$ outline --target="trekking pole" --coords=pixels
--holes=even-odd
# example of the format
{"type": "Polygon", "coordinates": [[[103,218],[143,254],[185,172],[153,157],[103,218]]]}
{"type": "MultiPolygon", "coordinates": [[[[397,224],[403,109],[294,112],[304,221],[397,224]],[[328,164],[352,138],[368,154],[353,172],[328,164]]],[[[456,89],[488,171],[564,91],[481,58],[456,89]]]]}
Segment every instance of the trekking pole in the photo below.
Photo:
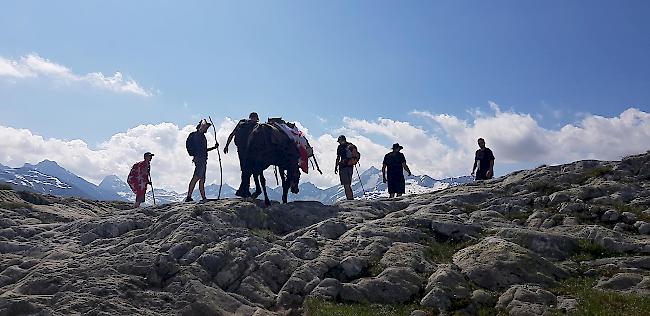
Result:
{"type": "Polygon", "coordinates": [[[364,198],[366,193],[361,180],[359,170],[357,165],[355,165],[359,181],[360,184],[362,188],[363,194],[362,198],[363,196],[364,198]]]}
{"type": "Polygon", "coordinates": [[[323,173],[319,167],[315,154],[313,154],[312,157],[313,158],[313,162],[314,162],[316,166],[316,170],[322,175],[323,173]]]}
{"type": "Polygon", "coordinates": [[[220,199],[223,182],[223,178],[222,163],[218,144],[217,140],[216,129],[213,122],[212,121],[210,115],[209,118],[211,124],[213,128],[215,140],[215,144],[217,151],[219,163],[220,171],[220,183],[218,195],[217,201],[218,200],[220,199]]]}
{"type": "Polygon", "coordinates": [[[149,176],[149,181],[152,188],[152,193],[153,203],[154,207],[156,205],[155,196],[155,192],[154,187],[151,180],[151,176],[149,176]]]}

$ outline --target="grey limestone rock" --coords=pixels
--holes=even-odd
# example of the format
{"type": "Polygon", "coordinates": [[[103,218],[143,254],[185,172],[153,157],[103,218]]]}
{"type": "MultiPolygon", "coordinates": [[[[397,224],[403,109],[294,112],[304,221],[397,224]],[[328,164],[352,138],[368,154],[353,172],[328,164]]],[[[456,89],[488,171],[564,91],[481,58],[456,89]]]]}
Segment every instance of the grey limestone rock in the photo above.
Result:
{"type": "Polygon", "coordinates": [[[508,311],[509,315],[517,316],[540,315],[544,315],[552,308],[557,305],[557,299],[554,294],[535,285],[513,285],[500,296],[496,305],[498,308],[502,308],[508,311]]]}
{"type": "Polygon", "coordinates": [[[643,222],[645,223],[640,224],[638,228],[638,233],[642,235],[646,235],[650,234],[650,223],[643,222]]]}
{"type": "Polygon", "coordinates": [[[420,291],[423,281],[416,273],[409,269],[405,268],[388,268],[376,277],[360,279],[352,283],[347,283],[343,284],[340,294],[340,298],[345,301],[360,302],[365,302],[391,304],[403,303],[409,301],[420,291]]]}
{"type": "Polygon", "coordinates": [[[551,262],[528,250],[514,243],[495,237],[487,237],[477,244],[463,249],[454,254],[453,261],[471,281],[482,287],[492,290],[497,290],[507,288],[514,284],[529,283],[536,283],[546,285],[551,285],[558,279],[568,277],[568,273],[551,262]]]}
{"type": "Polygon", "coordinates": [[[601,220],[604,222],[614,222],[618,220],[620,216],[620,214],[617,210],[611,209],[609,210],[608,210],[601,216],[601,220]]]}

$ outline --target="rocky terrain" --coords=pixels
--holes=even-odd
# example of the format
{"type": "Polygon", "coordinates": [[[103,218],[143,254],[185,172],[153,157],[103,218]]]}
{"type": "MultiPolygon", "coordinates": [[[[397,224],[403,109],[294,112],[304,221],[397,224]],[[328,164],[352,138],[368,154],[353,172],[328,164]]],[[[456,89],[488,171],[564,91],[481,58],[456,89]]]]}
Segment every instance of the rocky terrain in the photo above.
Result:
{"type": "Polygon", "coordinates": [[[357,303],[375,303],[407,307],[407,315],[468,314],[546,315],[583,312],[605,298],[625,304],[603,314],[631,315],[647,313],[650,283],[650,154],[642,154],[614,162],[584,161],[517,172],[495,180],[452,187],[441,191],[389,200],[339,202],[330,207],[317,202],[299,202],[262,208],[258,202],[229,199],[202,204],[178,203],[132,210],[125,202],[99,202],[7,190],[0,190],[0,315],[129,315],[319,315],[321,308],[353,306],[357,303]]]}

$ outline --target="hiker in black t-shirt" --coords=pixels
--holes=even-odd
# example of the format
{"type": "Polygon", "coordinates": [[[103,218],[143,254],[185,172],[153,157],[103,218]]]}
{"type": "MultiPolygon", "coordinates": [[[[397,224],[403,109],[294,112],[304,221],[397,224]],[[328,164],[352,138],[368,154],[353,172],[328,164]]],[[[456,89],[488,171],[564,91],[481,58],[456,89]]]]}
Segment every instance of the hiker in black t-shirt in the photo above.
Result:
{"type": "Polygon", "coordinates": [[[349,157],[350,153],[348,147],[349,145],[344,135],[340,135],[337,140],[339,144],[337,148],[337,156],[335,166],[335,174],[338,173],[340,178],[340,182],[344,189],[347,200],[353,200],[353,193],[351,185],[353,174],[354,167],[348,163],[348,162],[351,157],[349,157]]]}
{"type": "Polygon", "coordinates": [[[492,178],[494,174],[493,168],[495,158],[492,152],[489,148],[485,147],[485,141],[482,137],[478,139],[478,144],[480,148],[476,151],[474,163],[472,173],[476,180],[487,180],[492,178]]]}
{"type": "MultiPolygon", "coordinates": [[[[259,115],[255,112],[249,113],[249,119],[244,119],[240,120],[234,129],[228,137],[226,144],[224,148],[224,154],[227,154],[229,145],[233,138],[237,149],[240,166],[240,170],[242,171],[242,178],[244,175],[243,171],[246,162],[244,157],[247,149],[248,138],[253,129],[257,126],[259,121],[259,115]]],[[[243,193],[238,191],[235,195],[242,196],[248,196],[250,194],[243,193]]],[[[244,181],[243,177],[241,181],[244,181]]]]}
{"type": "Polygon", "coordinates": [[[385,155],[382,168],[383,182],[387,184],[388,192],[390,198],[394,198],[395,193],[398,197],[405,193],[405,180],[403,170],[407,170],[409,177],[411,174],[411,170],[407,167],[405,156],[399,151],[404,148],[397,143],[392,145],[392,151],[385,155]]]}

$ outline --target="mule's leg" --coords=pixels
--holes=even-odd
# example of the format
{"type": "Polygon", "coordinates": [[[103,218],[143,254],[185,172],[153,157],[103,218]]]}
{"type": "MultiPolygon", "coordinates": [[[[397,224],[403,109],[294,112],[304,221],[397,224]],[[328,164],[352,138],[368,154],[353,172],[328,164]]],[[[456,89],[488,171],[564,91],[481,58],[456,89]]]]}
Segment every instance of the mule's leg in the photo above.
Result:
{"type": "Polygon", "coordinates": [[[250,193],[249,189],[250,185],[250,181],[251,173],[247,171],[242,171],[240,187],[239,188],[234,195],[239,196],[244,198],[249,197],[250,197],[250,193]]]}
{"type": "Polygon", "coordinates": [[[261,182],[262,189],[264,194],[265,201],[265,205],[270,206],[271,204],[267,194],[266,185],[266,180],[263,174],[263,173],[259,175],[261,182]]]}
{"type": "MultiPolygon", "coordinates": [[[[256,188],[255,192],[252,194],[252,198],[255,199],[262,193],[260,186],[260,178],[259,180],[260,175],[258,174],[253,174],[253,176],[256,188]]],[[[263,175],[262,176],[263,178],[263,175]]]]}
{"type": "Polygon", "coordinates": [[[288,199],[288,193],[290,185],[289,184],[287,180],[287,177],[285,173],[285,170],[281,169],[280,170],[280,175],[282,183],[283,192],[282,197],[282,202],[286,204],[288,199]]]}

